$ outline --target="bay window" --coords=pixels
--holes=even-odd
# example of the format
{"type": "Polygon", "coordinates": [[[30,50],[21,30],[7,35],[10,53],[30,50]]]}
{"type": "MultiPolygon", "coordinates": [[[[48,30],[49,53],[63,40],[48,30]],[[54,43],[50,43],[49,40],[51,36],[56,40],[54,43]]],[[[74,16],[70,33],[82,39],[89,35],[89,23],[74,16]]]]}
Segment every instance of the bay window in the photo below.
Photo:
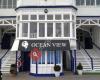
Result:
{"type": "Polygon", "coordinates": [[[55,27],[57,28],[55,29],[56,31],[55,30],[56,34],[56,37],[61,37],[61,23],[56,23],[55,27]]]}
{"type": "Polygon", "coordinates": [[[22,37],[28,37],[28,23],[22,23],[22,37]]]}
{"type": "Polygon", "coordinates": [[[70,23],[66,23],[65,21],[63,28],[64,26],[64,37],[70,37],[70,23]]]}
{"type": "Polygon", "coordinates": [[[53,23],[47,23],[47,37],[53,37],[53,23]]]}
{"type": "Polygon", "coordinates": [[[39,37],[45,37],[45,23],[39,23],[39,37]]]}
{"type": "Polygon", "coordinates": [[[36,38],[37,36],[37,23],[35,22],[30,22],[30,38],[36,38]]]}

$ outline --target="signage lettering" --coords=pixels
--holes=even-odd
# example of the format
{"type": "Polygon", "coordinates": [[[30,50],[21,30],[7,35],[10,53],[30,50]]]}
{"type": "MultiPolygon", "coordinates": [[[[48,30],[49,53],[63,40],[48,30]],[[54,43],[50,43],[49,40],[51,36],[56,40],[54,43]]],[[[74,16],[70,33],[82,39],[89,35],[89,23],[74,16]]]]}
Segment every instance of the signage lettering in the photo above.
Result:
{"type": "Polygon", "coordinates": [[[19,50],[26,51],[24,50],[29,51],[33,49],[33,48],[37,48],[43,50],[58,50],[56,49],[61,50],[70,50],[69,40],[21,40],[19,44],[19,50]],[[26,43],[25,42],[28,44],[27,47],[27,48],[20,44],[24,43],[22,42],[26,43]]]}

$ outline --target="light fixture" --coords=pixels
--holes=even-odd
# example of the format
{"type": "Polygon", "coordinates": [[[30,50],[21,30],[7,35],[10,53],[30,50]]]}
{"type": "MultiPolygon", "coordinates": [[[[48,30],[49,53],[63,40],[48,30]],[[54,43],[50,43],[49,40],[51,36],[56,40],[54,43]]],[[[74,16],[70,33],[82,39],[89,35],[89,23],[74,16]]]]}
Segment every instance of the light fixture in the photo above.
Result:
{"type": "Polygon", "coordinates": [[[44,12],[47,13],[48,13],[48,9],[44,9],[44,12]]]}

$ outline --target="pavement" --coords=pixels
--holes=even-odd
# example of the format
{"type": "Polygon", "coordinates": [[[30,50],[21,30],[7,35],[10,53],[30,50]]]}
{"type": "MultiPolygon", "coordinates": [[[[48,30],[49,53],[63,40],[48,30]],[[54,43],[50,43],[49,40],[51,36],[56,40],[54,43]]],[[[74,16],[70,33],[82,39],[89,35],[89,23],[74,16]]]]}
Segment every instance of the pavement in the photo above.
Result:
{"type": "Polygon", "coordinates": [[[78,76],[80,75],[74,75],[74,74],[70,72],[66,72],[64,76],[58,77],[36,77],[32,76],[25,72],[21,72],[23,73],[19,73],[17,76],[13,76],[10,74],[3,74],[3,76],[2,80],[100,80],[100,75],[99,74],[97,75],[92,75],[94,74],[90,75],[89,74],[87,75],[78,76]]]}

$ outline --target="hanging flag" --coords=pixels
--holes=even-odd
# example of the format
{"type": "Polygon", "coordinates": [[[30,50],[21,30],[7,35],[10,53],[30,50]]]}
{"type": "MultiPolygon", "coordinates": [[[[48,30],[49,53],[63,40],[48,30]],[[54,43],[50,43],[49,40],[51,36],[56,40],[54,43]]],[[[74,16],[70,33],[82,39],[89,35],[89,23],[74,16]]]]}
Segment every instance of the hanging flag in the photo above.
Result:
{"type": "Polygon", "coordinates": [[[17,56],[17,71],[19,71],[19,68],[22,66],[23,62],[21,58],[21,53],[22,52],[18,51],[17,56]]]}

